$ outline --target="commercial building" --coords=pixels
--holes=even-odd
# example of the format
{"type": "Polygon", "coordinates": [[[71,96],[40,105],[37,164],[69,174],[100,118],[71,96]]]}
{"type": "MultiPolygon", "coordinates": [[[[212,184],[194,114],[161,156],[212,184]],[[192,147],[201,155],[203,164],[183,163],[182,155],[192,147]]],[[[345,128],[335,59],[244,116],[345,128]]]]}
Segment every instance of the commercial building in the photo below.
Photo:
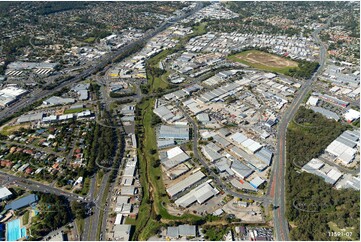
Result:
{"type": "Polygon", "coordinates": [[[8,86],[0,90],[0,105],[1,107],[5,107],[11,104],[21,97],[22,96],[29,92],[28,91],[24,89],[16,87],[17,86],[8,86]]]}
{"type": "Polygon", "coordinates": [[[265,183],[265,180],[264,180],[258,176],[257,176],[251,180],[250,183],[251,185],[257,189],[264,183],[265,183]]]}
{"type": "Polygon", "coordinates": [[[1,187],[0,190],[0,201],[3,201],[9,199],[12,195],[11,191],[7,188],[5,187],[1,187]]]}
{"type": "Polygon", "coordinates": [[[176,184],[166,190],[169,196],[172,198],[181,192],[187,189],[201,180],[205,177],[205,174],[200,171],[197,171],[197,172],[189,176],[183,180],[176,184]]]}
{"type": "Polygon", "coordinates": [[[32,204],[36,203],[38,200],[38,199],[37,195],[33,194],[29,194],[31,195],[28,195],[12,202],[8,204],[5,206],[5,210],[9,210],[9,209],[13,210],[17,210],[24,207],[29,206],[32,204]]]}

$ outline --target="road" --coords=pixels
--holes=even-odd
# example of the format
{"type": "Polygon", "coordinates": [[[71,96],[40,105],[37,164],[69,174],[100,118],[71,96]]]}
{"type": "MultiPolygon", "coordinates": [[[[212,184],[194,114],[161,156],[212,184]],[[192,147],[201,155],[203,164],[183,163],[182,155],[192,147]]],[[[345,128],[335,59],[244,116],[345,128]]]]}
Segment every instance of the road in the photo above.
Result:
{"type": "Polygon", "coordinates": [[[25,189],[36,191],[51,193],[59,196],[63,196],[67,197],[70,201],[79,200],[86,202],[88,202],[88,199],[84,199],[73,193],[56,188],[31,180],[23,178],[10,174],[0,171],[0,176],[3,179],[8,181],[8,183],[13,183],[25,189]]]}
{"type": "Polygon", "coordinates": [[[289,230],[288,223],[285,217],[285,178],[286,156],[286,134],[288,125],[293,119],[303,100],[309,91],[311,91],[313,82],[316,81],[317,77],[322,71],[326,63],[326,48],[319,38],[320,31],[328,27],[333,17],[331,17],[328,21],[326,25],[315,30],[312,34],[313,37],[320,46],[320,58],[319,63],[320,65],[318,69],[311,78],[306,81],[299,91],[297,96],[285,112],[278,126],[276,152],[274,160],[268,193],[273,199],[273,205],[277,207],[277,210],[274,210],[274,216],[275,240],[280,241],[285,241],[289,240],[289,230]]]}

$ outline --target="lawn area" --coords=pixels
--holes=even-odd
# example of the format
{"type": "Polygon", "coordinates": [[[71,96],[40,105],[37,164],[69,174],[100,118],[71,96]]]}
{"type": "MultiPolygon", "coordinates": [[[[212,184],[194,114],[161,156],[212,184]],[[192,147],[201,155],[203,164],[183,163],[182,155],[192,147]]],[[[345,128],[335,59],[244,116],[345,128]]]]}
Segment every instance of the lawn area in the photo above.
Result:
{"type": "Polygon", "coordinates": [[[90,37],[86,39],[85,38],[84,42],[89,43],[93,43],[95,41],[95,37],[90,37]]]}
{"type": "Polygon", "coordinates": [[[23,128],[27,129],[30,128],[30,125],[28,124],[21,124],[17,125],[11,126],[6,126],[4,125],[0,131],[0,134],[5,135],[9,135],[16,131],[21,130],[19,129],[23,128]]]}
{"type": "Polygon", "coordinates": [[[336,223],[332,222],[328,222],[328,224],[330,228],[333,232],[341,232],[342,235],[340,237],[341,240],[351,240],[352,238],[352,234],[355,232],[353,227],[348,227],[344,229],[340,229],[337,225],[336,223]],[[349,235],[351,236],[346,236],[349,235]]]}
{"type": "Polygon", "coordinates": [[[27,225],[29,221],[29,216],[30,214],[28,209],[24,214],[22,218],[22,221],[23,225],[27,225]]]}
{"type": "Polygon", "coordinates": [[[77,226],[78,232],[79,233],[81,234],[83,232],[84,226],[84,219],[80,219],[76,218],[75,221],[77,226]]]}
{"type": "Polygon", "coordinates": [[[255,50],[248,50],[232,55],[228,56],[228,60],[229,59],[233,61],[242,63],[258,69],[267,71],[280,73],[285,74],[289,73],[290,69],[298,68],[298,63],[292,60],[272,54],[266,52],[255,50]]]}
{"type": "Polygon", "coordinates": [[[64,111],[64,114],[68,114],[79,113],[83,111],[88,110],[88,108],[77,108],[75,109],[68,109],[64,111]]]}

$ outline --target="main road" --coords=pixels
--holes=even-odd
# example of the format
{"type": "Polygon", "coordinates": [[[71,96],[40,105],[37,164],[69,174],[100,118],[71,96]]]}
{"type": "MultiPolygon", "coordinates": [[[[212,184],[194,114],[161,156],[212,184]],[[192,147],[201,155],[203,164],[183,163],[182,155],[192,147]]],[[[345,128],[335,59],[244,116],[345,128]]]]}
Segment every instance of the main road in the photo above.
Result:
{"type": "Polygon", "coordinates": [[[286,156],[286,134],[288,125],[295,115],[307,93],[312,90],[312,85],[324,68],[326,61],[326,49],[319,37],[319,33],[329,25],[333,17],[331,17],[327,22],[327,24],[315,30],[312,34],[313,37],[320,46],[320,57],[318,70],[313,74],[311,78],[305,81],[297,96],[286,111],[278,125],[276,153],[273,166],[268,193],[273,199],[273,204],[275,208],[273,217],[274,221],[275,235],[275,240],[281,241],[285,241],[289,240],[289,230],[288,223],[285,217],[285,178],[286,156]]]}

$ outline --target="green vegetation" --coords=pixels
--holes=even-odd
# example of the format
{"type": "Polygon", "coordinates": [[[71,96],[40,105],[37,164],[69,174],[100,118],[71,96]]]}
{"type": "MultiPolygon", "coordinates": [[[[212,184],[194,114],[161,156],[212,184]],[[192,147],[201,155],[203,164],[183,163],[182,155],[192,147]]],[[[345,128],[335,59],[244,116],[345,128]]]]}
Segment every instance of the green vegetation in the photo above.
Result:
{"type": "Polygon", "coordinates": [[[134,96],[135,94],[134,92],[122,93],[114,92],[110,92],[110,97],[113,98],[118,98],[127,97],[134,96]]]}
{"type": "Polygon", "coordinates": [[[86,38],[84,41],[84,42],[88,43],[92,43],[96,40],[95,39],[94,37],[88,37],[90,38],[86,38]]]}
{"type": "Polygon", "coordinates": [[[298,63],[289,59],[272,54],[262,51],[251,49],[253,50],[248,50],[228,56],[228,60],[229,59],[235,62],[239,62],[250,66],[258,69],[277,73],[286,74],[292,69],[298,69],[298,63]]]}
{"type": "Polygon", "coordinates": [[[70,204],[66,198],[62,196],[57,196],[52,194],[44,193],[37,192],[36,194],[39,196],[38,209],[40,211],[38,215],[32,218],[32,221],[30,229],[31,231],[31,240],[39,240],[46,235],[51,231],[63,226],[70,222],[72,218],[72,212],[70,208],[70,204]]]}
{"type": "Polygon", "coordinates": [[[301,107],[295,117],[294,121],[289,125],[287,135],[287,184],[286,182],[287,209],[286,213],[288,220],[296,226],[290,231],[290,240],[336,240],[341,238],[329,236],[328,232],[332,230],[328,222],[333,222],[340,228],[353,227],[352,239],[359,240],[360,206],[359,198],[360,193],[351,189],[337,190],[327,183],[321,178],[312,174],[297,172],[302,165],[321,154],[326,147],[330,143],[344,131],[346,127],[335,121],[327,119],[320,114],[315,113],[311,110],[301,107]],[[303,204],[308,207],[312,205],[312,212],[307,212],[294,208],[294,202],[303,204]]]}
{"type": "Polygon", "coordinates": [[[318,68],[319,67],[319,63],[317,62],[311,62],[303,60],[299,60],[298,63],[298,68],[292,68],[286,73],[284,74],[298,78],[302,78],[306,79],[310,78],[313,74],[318,68]]]}
{"type": "Polygon", "coordinates": [[[230,229],[226,226],[208,226],[203,228],[203,231],[205,235],[205,239],[209,240],[210,241],[222,241],[225,235],[229,230],[230,229]]]}
{"type": "Polygon", "coordinates": [[[68,109],[64,111],[64,114],[71,114],[78,113],[89,109],[85,108],[77,108],[75,109],[68,109]]]}
{"type": "Polygon", "coordinates": [[[22,218],[22,223],[23,225],[27,225],[29,222],[29,217],[30,213],[28,209],[24,214],[22,218]]]}
{"type": "Polygon", "coordinates": [[[353,227],[349,227],[342,229],[339,228],[335,222],[329,222],[328,225],[330,229],[334,232],[340,232],[341,234],[340,239],[344,241],[351,240],[352,238],[352,236],[347,236],[353,234],[354,229],[353,227]]]}

